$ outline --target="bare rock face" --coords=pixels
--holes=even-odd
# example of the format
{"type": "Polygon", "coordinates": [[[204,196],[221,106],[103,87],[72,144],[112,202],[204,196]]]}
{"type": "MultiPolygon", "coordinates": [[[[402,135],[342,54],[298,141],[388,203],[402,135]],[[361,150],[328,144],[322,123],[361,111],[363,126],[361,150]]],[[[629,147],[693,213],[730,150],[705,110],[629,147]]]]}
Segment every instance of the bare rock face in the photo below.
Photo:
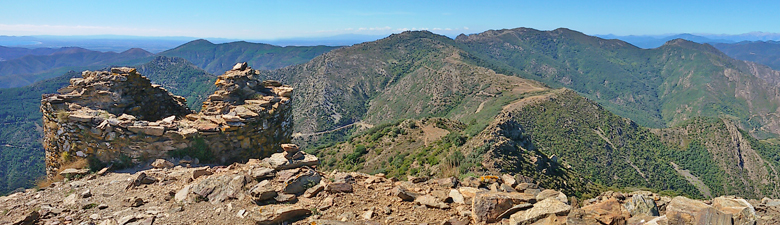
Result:
{"type": "Polygon", "coordinates": [[[626,224],[631,215],[628,210],[615,199],[611,199],[609,200],[586,206],[580,209],[575,210],[569,214],[567,221],[572,224],[626,224]]]}
{"type": "Polygon", "coordinates": [[[532,208],[524,211],[521,211],[511,215],[510,220],[510,224],[518,224],[522,225],[531,224],[539,220],[552,216],[564,216],[568,215],[571,210],[571,206],[567,204],[557,200],[553,198],[549,198],[539,202],[535,203],[532,208]]]}
{"type": "Polygon", "coordinates": [[[744,225],[755,224],[757,220],[756,210],[753,206],[744,199],[738,198],[731,198],[722,196],[716,198],[712,200],[712,206],[718,210],[731,215],[735,225],[744,225]]]}
{"type": "MultiPolygon", "coordinates": [[[[132,163],[144,163],[143,159],[167,158],[170,151],[179,151],[200,158],[202,162],[217,163],[229,163],[254,158],[262,158],[281,151],[280,144],[290,142],[292,133],[291,88],[276,81],[258,81],[257,72],[245,63],[239,63],[231,70],[220,76],[215,84],[219,88],[203,104],[201,113],[196,114],[186,107],[184,98],[172,94],[140,74],[133,68],[114,68],[109,71],[84,71],[81,78],[72,78],[69,86],[60,89],[58,94],[47,94],[42,96],[41,104],[44,132],[43,145],[46,151],[46,171],[49,178],[62,167],[79,158],[94,158],[106,164],[117,163],[129,158],[132,163]]],[[[166,169],[171,165],[163,165],[166,169]]]]}
{"type": "Polygon", "coordinates": [[[666,209],[666,214],[669,224],[731,224],[732,219],[730,215],[722,212],[700,201],[689,199],[685,197],[679,196],[672,199],[672,200],[666,209]]]}
{"type": "Polygon", "coordinates": [[[503,213],[513,207],[513,206],[525,203],[532,203],[536,202],[536,198],[532,195],[523,193],[485,192],[479,192],[475,194],[472,205],[472,217],[477,222],[496,222],[503,213]]]}

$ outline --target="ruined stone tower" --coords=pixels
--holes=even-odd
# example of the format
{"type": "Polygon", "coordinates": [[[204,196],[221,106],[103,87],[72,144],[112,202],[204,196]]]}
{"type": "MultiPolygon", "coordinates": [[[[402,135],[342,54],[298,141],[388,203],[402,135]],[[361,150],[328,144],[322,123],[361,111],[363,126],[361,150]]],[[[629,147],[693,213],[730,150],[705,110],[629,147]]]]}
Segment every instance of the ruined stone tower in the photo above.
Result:
{"type": "Polygon", "coordinates": [[[139,74],[132,68],[114,68],[109,71],[84,71],[81,78],[71,78],[69,86],[58,90],[59,94],[47,94],[42,96],[41,107],[43,118],[47,176],[54,176],[63,165],[80,158],[88,158],[107,164],[114,163],[133,164],[160,158],[167,158],[174,155],[191,155],[216,163],[244,162],[250,158],[260,158],[281,151],[280,143],[290,143],[292,131],[291,95],[293,89],[276,81],[259,81],[256,75],[257,71],[240,62],[233,69],[218,77],[215,85],[219,89],[204,102],[201,112],[196,114],[186,107],[184,98],[173,95],[158,85],[151,84],[150,80],[139,74]]]}

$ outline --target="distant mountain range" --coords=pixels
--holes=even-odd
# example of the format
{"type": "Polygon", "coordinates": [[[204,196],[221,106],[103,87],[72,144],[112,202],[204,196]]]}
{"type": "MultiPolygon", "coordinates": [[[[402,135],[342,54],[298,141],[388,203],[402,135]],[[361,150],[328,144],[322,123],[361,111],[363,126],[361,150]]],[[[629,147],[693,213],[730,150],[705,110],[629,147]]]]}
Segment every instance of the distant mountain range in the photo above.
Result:
{"type": "MultiPolygon", "coordinates": [[[[645,49],[621,40],[605,39],[562,28],[550,31],[517,28],[491,31],[451,38],[424,31],[405,32],[377,40],[344,47],[284,47],[244,42],[216,44],[203,40],[196,40],[156,55],[134,59],[143,63],[129,64],[175,93],[195,100],[208,94],[214,71],[220,73],[239,61],[248,61],[253,68],[267,69],[260,72],[261,78],[279,80],[294,87],[293,112],[296,142],[321,158],[324,168],[385,174],[403,179],[407,176],[467,176],[503,173],[517,173],[533,178],[544,187],[564,190],[566,194],[581,197],[609,188],[649,189],[697,197],[735,194],[746,197],[779,197],[780,145],[775,144],[780,131],[780,72],[757,63],[734,59],[711,45],[680,39],[670,40],[655,48],[645,49]]],[[[41,93],[50,92],[78,73],[71,72],[66,75],[25,87],[0,90],[0,100],[11,106],[0,112],[0,119],[5,118],[0,134],[1,154],[0,170],[5,176],[0,192],[29,184],[41,161],[40,148],[35,145],[37,107],[41,93]]]]}
{"type": "MultiPolygon", "coordinates": [[[[52,52],[44,55],[28,55],[0,62],[0,88],[18,87],[28,85],[40,80],[46,79],[60,75],[68,70],[75,69],[87,69],[104,67],[108,65],[122,63],[122,62],[151,56],[152,54],[142,49],[135,48],[120,53],[108,52],[99,52],[76,47],[69,47],[71,48],[47,49],[52,52]],[[63,67],[67,70],[62,71],[63,67]]],[[[40,51],[30,50],[34,53],[46,52],[46,49],[40,51]]]]}
{"type": "Polygon", "coordinates": [[[731,57],[737,59],[755,62],[761,64],[766,65],[776,70],[780,70],[780,41],[744,41],[746,42],[741,42],[729,44],[723,43],[712,43],[712,45],[731,57]]]}
{"type": "Polygon", "coordinates": [[[654,48],[659,47],[668,41],[676,39],[684,39],[699,43],[734,43],[746,41],[780,41],[780,33],[752,32],[754,33],[748,33],[735,35],[715,34],[689,34],[685,33],[683,34],[661,35],[633,35],[623,36],[608,34],[610,35],[595,35],[595,36],[606,39],[617,39],[625,41],[641,48],[654,48]]]}
{"type": "MultiPolygon", "coordinates": [[[[94,51],[76,47],[71,47],[55,49],[46,48],[38,49],[12,48],[0,46],[0,57],[6,56],[8,60],[0,61],[0,88],[5,88],[26,86],[38,81],[58,76],[70,70],[78,71],[99,69],[113,65],[134,65],[148,62],[155,55],[140,48],[133,48],[120,53],[94,51]]],[[[266,44],[245,42],[236,42],[216,44],[201,39],[189,42],[175,48],[156,54],[156,56],[167,56],[184,58],[211,73],[219,73],[229,70],[235,62],[242,61],[248,62],[260,69],[275,69],[294,64],[303,63],[314,57],[337,47],[325,46],[309,46],[299,47],[295,46],[283,47],[266,44]]]]}

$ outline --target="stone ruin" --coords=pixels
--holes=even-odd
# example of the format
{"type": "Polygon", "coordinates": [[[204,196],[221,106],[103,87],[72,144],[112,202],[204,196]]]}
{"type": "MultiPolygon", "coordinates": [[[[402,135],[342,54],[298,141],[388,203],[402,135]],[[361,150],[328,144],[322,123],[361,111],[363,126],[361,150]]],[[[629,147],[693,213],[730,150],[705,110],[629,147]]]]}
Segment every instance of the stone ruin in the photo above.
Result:
{"type": "Polygon", "coordinates": [[[69,86],[58,90],[59,94],[46,94],[42,96],[41,109],[43,116],[45,158],[47,177],[55,176],[61,167],[78,158],[89,158],[107,164],[115,163],[136,164],[160,158],[169,158],[176,153],[189,154],[198,151],[201,156],[209,156],[208,162],[219,163],[245,162],[251,158],[262,158],[283,150],[279,144],[291,142],[292,127],[291,98],[293,88],[273,80],[260,81],[257,76],[258,71],[252,69],[245,63],[239,63],[233,69],[218,77],[215,83],[218,90],[204,102],[200,114],[187,108],[183,97],[173,95],[159,85],[152,84],[150,80],[138,73],[132,68],[114,68],[109,71],[84,71],[81,78],[72,78],[69,86]]]}

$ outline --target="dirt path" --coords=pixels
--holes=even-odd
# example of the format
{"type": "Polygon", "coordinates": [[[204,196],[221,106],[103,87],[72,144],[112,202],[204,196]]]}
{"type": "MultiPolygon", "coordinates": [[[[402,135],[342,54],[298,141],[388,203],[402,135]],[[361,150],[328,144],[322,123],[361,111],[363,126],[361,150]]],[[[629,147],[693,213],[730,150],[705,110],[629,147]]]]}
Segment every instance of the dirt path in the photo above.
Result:
{"type": "Polygon", "coordinates": [[[294,138],[313,136],[315,136],[330,133],[354,126],[360,126],[364,128],[371,128],[374,126],[373,125],[365,123],[361,121],[342,126],[331,130],[305,134],[301,133],[295,133],[291,136],[294,138]]]}

